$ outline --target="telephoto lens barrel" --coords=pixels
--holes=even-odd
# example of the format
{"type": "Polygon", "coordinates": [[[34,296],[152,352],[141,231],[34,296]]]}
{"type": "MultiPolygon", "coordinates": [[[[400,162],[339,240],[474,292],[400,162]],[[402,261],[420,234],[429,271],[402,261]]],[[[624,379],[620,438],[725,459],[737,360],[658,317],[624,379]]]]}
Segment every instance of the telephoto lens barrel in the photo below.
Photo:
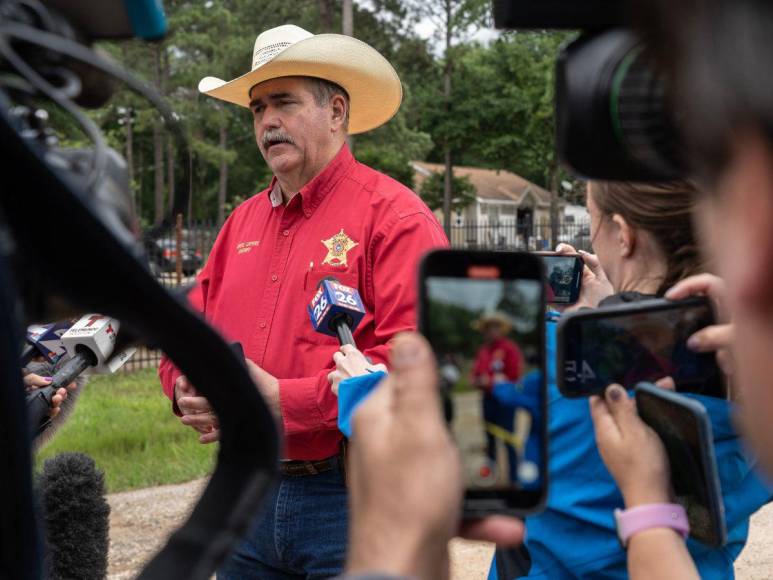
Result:
{"type": "Polygon", "coordinates": [[[631,31],[615,29],[598,34],[584,35],[568,45],[559,56],[556,72],[556,143],[561,160],[575,172],[592,179],[643,181],[665,181],[684,177],[686,172],[682,154],[683,150],[675,115],[667,96],[667,87],[651,66],[645,46],[631,31]]]}

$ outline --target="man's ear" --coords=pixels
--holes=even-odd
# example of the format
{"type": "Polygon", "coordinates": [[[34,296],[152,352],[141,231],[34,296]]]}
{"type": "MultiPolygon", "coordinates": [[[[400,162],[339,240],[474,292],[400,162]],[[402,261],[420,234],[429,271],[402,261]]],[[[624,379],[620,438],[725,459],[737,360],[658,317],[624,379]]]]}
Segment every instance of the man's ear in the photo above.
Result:
{"type": "Polygon", "coordinates": [[[718,186],[718,199],[714,210],[722,213],[714,223],[721,221],[726,225],[718,227],[726,237],[724,241],[716,239],[712,245],[719,256],[720,267],[728,285],[741,302],[762,313],[773,311],[773,151],[765,138],[756,134],[745,134],[736,141],[733,160],[718,186]]]}
{"type": "Polygon", "coordinates": [[[636,241],[636,235],[635,231],[620,214],[613,214],[612,219],[616,231],[615,233],[616,241],[621,257],[630,257],[634,250],[636,241]]]}
{"type": "Polygon", "coordinates": [[[348,104],[345,98],[341,94],[337,94],[332,97],[330,101],[331,121],[331,132],[337,132],[346,129],[346,120],[348,112],[348,104]]]}

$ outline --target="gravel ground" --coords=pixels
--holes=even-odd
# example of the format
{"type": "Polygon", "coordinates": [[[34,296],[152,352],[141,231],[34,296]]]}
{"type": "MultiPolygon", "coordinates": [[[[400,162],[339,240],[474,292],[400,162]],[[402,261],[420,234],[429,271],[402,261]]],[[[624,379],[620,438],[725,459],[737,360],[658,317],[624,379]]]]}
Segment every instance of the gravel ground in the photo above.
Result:
{"type": "MultiPolygon", "coordinates": [[[[109,569],[108,580],[123,580],[134,577],[142,564],[160,548],[170,532],[182,522],[201,492],[205,483],[204,478],[189,483],[151,488],[108,495],[111,511],[109,569]]],[[[736,579],[741,580],[773,580],[773,505],[769,505],[752,518],[750,537],[745,549],[736,563],[736,579]]],[[[493,549],[492,545],[480,542],[470,542],[456,539],[450,543],[451,553],[452,580],[485,580],[493,549]]]]}

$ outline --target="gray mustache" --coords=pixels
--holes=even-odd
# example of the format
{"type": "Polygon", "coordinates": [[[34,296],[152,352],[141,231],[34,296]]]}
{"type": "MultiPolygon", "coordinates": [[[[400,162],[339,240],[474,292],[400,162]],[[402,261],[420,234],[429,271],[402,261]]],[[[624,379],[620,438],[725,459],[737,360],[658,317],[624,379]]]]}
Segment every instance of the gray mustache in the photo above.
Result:
{"type": "Polygon", "coordinates": [[[263,147],[266,148],[270,145],[278,143],[285,143],[294,144],[294,140],[288,135],[284,133],[279,130],[268,130],[264,135],[263,140],[262,138],[263,147]]]}

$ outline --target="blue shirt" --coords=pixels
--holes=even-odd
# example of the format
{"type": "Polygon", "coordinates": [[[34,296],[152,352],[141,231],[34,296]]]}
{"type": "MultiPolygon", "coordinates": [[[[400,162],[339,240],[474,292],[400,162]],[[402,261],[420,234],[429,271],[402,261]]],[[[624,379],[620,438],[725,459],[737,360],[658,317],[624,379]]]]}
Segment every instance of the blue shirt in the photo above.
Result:
{"type": "MultiPolygon", "coordinates": [[[[543,513],[526,519],[527,529],[526,543],[532,560],[532,567],[528,578],[548,578],[552,580],[567,578],[627,578],[626,555],[617,538],[613,514],[614,508],[623,508],[623,498],[598,453],[587,399],[567,399],[561,395],[556,385],[555,322],[548,322],[546,328],[546,349],[548,394],[549,470],[550,487],[546,509],[543,513]]],[[[733,563],[747,540],[749,517],[770,500],[773,490],[756,475],[731,422],[733,404],[716,398],[695,396],[706,408],[711,419],[718,469],[724,500],[729,542],[721,548],[713,549],[693,540],[688,540],[688,547],[703,579],[726,579],[734,577],[733,563]]]]}

